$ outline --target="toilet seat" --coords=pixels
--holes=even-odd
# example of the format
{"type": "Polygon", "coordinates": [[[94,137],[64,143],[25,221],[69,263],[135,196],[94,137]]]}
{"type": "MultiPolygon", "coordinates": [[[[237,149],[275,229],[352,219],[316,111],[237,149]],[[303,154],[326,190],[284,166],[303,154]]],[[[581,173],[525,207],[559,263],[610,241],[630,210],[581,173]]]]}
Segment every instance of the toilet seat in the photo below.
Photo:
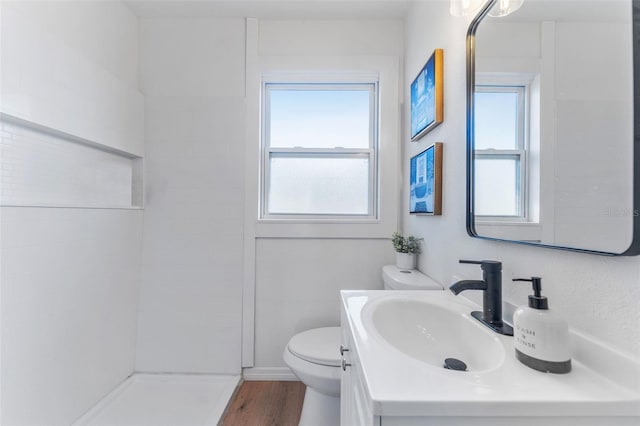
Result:
{"type": "Polygon", "coordinates": [[[341,339],[341,331],[340,327],[326,327],[309,330],[298,334],[289,340],[288,350],[294,355],[306,361],[316,364],[334,367],[339,367],[341,360],[339,350],[341,339]]]}

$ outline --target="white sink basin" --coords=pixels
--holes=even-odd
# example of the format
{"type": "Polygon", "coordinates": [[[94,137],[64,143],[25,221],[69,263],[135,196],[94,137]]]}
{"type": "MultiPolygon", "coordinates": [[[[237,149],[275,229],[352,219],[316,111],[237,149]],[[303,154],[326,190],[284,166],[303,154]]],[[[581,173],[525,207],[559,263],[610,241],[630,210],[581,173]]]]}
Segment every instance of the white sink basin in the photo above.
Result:
{"type": "Polygon", "coordinates": [[[428,417],[432,419],[421,423],[461,425],[500,423],[509,424],[509,417],[526,417],[521,423],[548,425],[586,424],[637,425],[640,418],[640,364],[637,359],[615,351],[575,333],[570,334],[575,348],[571,374],[550,374],[534,370],[519,362],[514,354],[513,337],[496,334],[469,315],[481,307],[448,291],[372,291],[342,290],[342,325],[348,334],[349,351],[344,358],[355,367],[351,371],[365,382],[363,398],[375,415],[428,417]],[[458,358],[468,365],[467,371],[454,371],[443,368],[445,358],[458,358]]]}
{"type": "Polygon", "coordinates": [[[455,359],[466,363],[466,371],[475,372],[494,369],[503,364],[505,353],[503,345],[494,333],[481,324],[467,313],[422,300],[413,300],[409,298],[387,298],[380,300],[368,307],[373,334],[377,334],[392,347],[408,356],[435,367],[444,368],[445,359],[455,359]]]}

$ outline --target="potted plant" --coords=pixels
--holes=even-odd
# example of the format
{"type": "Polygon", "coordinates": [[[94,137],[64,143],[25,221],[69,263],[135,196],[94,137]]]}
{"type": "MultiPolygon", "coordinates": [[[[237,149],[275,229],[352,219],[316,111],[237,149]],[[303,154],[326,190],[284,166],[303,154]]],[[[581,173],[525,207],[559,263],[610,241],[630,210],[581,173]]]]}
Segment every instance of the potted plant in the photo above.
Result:
{"type": "Polygon", "coordinates": [[[419,241],[422,239],[418,239],[413,236],[403,236],[400,232],[395,232],[392,236],[392,241],[396,254],[396,264],[399,269],[414,269],[416,265],[416,254],[420,253],[420,248],[419,241]]]}

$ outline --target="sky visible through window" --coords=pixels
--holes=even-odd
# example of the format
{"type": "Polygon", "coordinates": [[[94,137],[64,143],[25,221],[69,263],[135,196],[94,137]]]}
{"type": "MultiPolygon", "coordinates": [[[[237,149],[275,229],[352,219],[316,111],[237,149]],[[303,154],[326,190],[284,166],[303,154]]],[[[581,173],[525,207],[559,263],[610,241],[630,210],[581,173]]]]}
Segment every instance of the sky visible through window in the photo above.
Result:
{"type": "Polygon", "coordinates": [[[517,149],[517,128],[518,96],[516,93],[508,92],[476,92],[475,97],[475,144],[476,149],[517,149]]]}
{"type": "Polygon", "coordinates": [[[340,147],[351,148],[369,148],[370,141],[369,134],[370,129],[369,120],[370,94],[369,90],[271,90],[270,95],[270,147],[281,147],[328,148],[340,147]]]}

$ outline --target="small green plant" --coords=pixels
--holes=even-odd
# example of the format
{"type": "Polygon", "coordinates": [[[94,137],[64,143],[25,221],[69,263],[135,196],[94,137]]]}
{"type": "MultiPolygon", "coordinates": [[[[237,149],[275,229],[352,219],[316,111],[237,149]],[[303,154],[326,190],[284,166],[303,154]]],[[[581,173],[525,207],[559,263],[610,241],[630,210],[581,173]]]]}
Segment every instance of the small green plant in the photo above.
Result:
{"type": "Polygon", "coordinates": [[[405,237],[399,232],[395,232],[392,236],[392,241],[395,251],[401,253],[420,253],[420,246],[419,242],[422,238],[418,239],[413,236],[409,236],[405,237]]]}

